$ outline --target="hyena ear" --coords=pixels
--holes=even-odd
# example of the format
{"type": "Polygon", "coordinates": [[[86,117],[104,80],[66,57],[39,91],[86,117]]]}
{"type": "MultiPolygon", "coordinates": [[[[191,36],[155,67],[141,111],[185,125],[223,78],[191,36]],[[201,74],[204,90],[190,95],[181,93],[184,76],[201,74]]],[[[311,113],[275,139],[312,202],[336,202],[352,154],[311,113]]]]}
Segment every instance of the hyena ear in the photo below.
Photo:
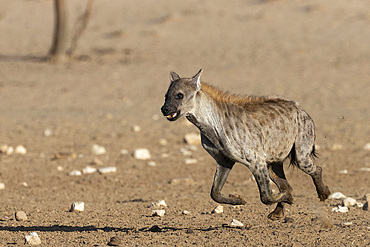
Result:
{"type": "Polygon", "coordinates": [[[171,82],[175,81],[180,79],[180,75],[173,71],[171,73],[170,71],[171,82]]]}
{"type": "Polygon", "coordinates": [[[195,85],[196,83],[197,89],[198,90],[200,90],[201,86],[200,78],[203,70],[201,68],[196,75],[192,77],[192,81],[195,85]]]}

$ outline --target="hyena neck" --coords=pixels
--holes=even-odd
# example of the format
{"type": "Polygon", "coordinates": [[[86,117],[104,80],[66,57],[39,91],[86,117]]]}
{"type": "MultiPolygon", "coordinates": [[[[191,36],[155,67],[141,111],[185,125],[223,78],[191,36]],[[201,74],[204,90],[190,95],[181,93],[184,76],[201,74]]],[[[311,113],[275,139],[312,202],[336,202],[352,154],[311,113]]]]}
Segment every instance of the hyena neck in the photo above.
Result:
{"type": "Polygon", "coordinates": [[[193,111],[187,114],[186,118],[197,127],[203,134],[212,139],[213,136],[217,135],[218,130],[222,128],[218,109],[216,100],[201,89],[196,96],[196,104],[193,111]]]}

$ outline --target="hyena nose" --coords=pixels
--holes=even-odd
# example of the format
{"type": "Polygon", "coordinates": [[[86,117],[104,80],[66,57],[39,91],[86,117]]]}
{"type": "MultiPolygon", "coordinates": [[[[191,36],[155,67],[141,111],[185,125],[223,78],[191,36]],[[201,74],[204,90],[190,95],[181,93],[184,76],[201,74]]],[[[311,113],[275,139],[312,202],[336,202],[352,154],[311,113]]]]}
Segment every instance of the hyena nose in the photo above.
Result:
{"type": "Polygon", "coordinates": [[[168,107],[164,106],[163,107],[162,105],[161,110],[163,114],[164,116],[165,114],[165,116],[169,114],[170,110],[168,107]]]}

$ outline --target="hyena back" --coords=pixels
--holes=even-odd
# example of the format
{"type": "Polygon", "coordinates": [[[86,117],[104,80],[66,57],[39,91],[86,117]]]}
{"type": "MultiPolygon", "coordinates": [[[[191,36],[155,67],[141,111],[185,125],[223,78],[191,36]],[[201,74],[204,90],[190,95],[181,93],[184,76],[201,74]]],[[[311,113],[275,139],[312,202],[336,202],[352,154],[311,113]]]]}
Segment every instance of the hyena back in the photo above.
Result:
{"type": "Polygon", "coordinates": [[[224,92],[214,87],[200,81],[201,69],[193,78],[181,78],[176,72],[171,72],[171,83],[165,97],[165,102],[161,109],[168,120],[174,121],[184,116],[200,130],[202,145],[207,152],[216,160],[217,166],[211,191],[211,196],[216,202],[237,205],[246,204],[245,200],[240,195],[232,195],[224,196],[221,191],[231,169],[236,162],[246,165],[255,177],[259,189],[261,201],[265,204],[277,203],[276,209],[267,216],[273,220],[282,218],[284,214],[283,209],[284,203],[292,204],[293,200],[291,193],[292,189],[286,179],[283,168],[283,162],[289,156],[292,162],[300,169],[311,176],[315,185],[320,200],[325,200],[330,193],[329,188],[322,183],[322,169],[313,163],[315,132],[313,120],[301,106],[296,102],[277,97],[239,96],[224,92]],[[277,186],[280,192],[274,196],[271,191],[270,178],[277,186]]]}

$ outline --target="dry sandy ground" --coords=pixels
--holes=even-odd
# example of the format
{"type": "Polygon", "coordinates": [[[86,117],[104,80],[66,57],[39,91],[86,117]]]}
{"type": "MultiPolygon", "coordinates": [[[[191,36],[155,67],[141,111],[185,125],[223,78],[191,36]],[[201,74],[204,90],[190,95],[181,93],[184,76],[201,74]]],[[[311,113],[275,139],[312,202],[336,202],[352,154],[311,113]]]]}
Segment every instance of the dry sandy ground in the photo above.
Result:
{"type": "MultiPolygon", "coordinates": [[[[216,163],[199,145],[191,156],[183,156],[179,150],[185,146],[183,135],[198,131],[183,120],[171,123],[161,116],[160,110],[169,81],[169,73],[172,69],[184,76],[191,76],[203,67],[203,80],[237,93],[263,95],[281,95],[300,102],[316,122],[319,159],[315,162],[324,168],[323,178],[332,192],[339,191],[363,203],[363,196],[370,191],[370,166],[370,152],[363,148],[370,136],[370,2],[346,0],[300,0],[284,1],[240,0],[190,0],[186,1],[158,0],[96,0],[89,26],[80,41],[75,60],[60,66],[44,62],[50,46],[53,23],[52,0],[0,0],[0,144],[24,145],[28,151],[26,155],[0,155],[0,181],[6,185],[0,192],[0,246],[24,245],[24,236],[34,231],[40,236],[43,246],[105,246],[115,235],[124,246],[366,246],[370,244],[370,212],[352,206],[348,213],[334,213],[331,209],[341,203],[339,199],[319,202],[311,178],[297,169],[286,167],[287,176],[293,188],[294,205],[288,206],[285,219],[273,222],[266,217],[274,207],[261,204],[258,189],[247,168],[236,164],[224,189],[224,193],[239,193],[247,199],[248,204],[242,207],[225,206],[223,214],[210,214],[216,204],[209,195],[216,163]],[[95,157],[103,162],[95,167],[116,166],[118,172],[104,175],[94,173],[76,177],[67,175],[71,170],[87,167],[95,157]],[[164,198],[168,205],[165,217],[151,217],[150,203],[164,198]],[[155,166],[133,158],[131,152],[141,147],[150,149],[155,166]],[[71,202],[85,201],[85,212],[68,212],[71,202]],[[105,146],[108,154],[97,157],[90,151],[94,143],[105,146]],[[52,159],[57,152],[77,153],[79,158],[52,159]],[[16,221],[13,214],[21,209],[27,213],[28,221],[16,221]],[[230,228],[231,219],[241,220],[245,228],[230,228]],[[184,164],[186,158],[196,158],[197,164],[184,164]],[[139,125],[142,131],[132,132],[132,125],[139,125]],[[177,178],[190,178],[179,183],[170,182],[177,178]],[[52,136],[43,136],[46,129],[52,130],[52,136]],[[160,138],[166,138],[168,145],[160,145],[160,138]],[[121,149],[128,149],[129,155],[120,154],[121,149]],[[188,210],[190,215],[182,215],[182,210],[188,210]],[[156,225],[159,232],[152,231],[156,225]]],[[[82,1],[68,1],[70,9],[70,27],[86,3],[82,1]]]]}

